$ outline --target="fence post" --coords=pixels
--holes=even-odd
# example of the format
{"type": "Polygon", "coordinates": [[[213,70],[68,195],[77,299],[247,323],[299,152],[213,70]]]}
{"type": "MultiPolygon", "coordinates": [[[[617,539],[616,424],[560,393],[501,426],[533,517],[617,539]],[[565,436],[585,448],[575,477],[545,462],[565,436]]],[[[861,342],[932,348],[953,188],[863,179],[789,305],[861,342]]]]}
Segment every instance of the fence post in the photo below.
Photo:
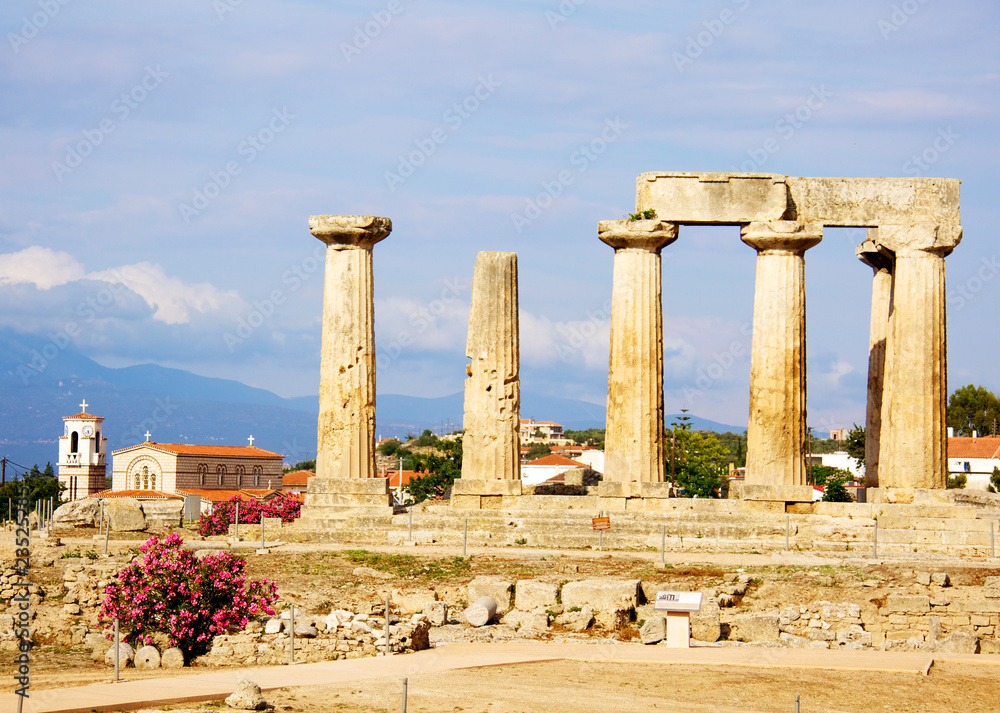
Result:
{"type": "Polygon", "coordinates": [[[294,654],[295,642],[295,628],[294,605],[291,605],[290,610],[290,625],[289,629],[290,635],[290,653],[289,664],[294,664],[295,662],[294,654]]]}
{"type": "Polygon", "coordinates": [[[402,693],[402,713],[407,713],[407,694],[408,680],[405,676],[403,680],[402,693]]]}
{"type": "Polygon", "coordinates": [[[661,564],[665,566],[665,524],[663,524],[661,534],[661,564]]]}
{"type": "Polygon", "coordinates": [[[120,660],[120,649],[119,626],[119,621],[117,617],[114,621],[114,641],[115,651],[114,655],[115,673],[115,682],[119,682],[120,660]]]}
{"type": "Polygon", "coordinates": [[[235,507],[234,539],[238,542],[239,540],[239,501],[237,501],[235,507]]]}

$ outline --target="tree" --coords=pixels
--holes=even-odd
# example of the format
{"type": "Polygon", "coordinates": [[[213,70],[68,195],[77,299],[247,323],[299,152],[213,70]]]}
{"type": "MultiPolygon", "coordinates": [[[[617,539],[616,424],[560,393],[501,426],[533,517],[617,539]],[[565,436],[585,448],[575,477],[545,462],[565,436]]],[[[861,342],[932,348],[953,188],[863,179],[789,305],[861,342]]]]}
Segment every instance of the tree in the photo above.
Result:
{"type": "Polygon", "coordinates": [[[859,467],[864,466],[865,462],[866,435],[865,429],[854,424],[852,429],[848,433],[847,437],[844,442],[844,446],[849,456],[853,459],[859,467]]]}
{"type": "Polygon", "coordinates": [[[848,471],[831,466],[819,465],[811,465],[812,484],[822,487],[839,480],[842,484],[853,480],[854,476],[848,471]]]}
{"type": "Polygon", "coordinates": [[[58,481],[51,463],[47,463],[44,471],[40,471],[36,464],[18,480],[9,480],[0,489],[0,501],[19,498],[26,488],[27,497],[32,507],[34,503],[51,499],[56,503],[60,502],[62,493],[66,487],[58,481]]]}
{"type": "Polygon", "coordinates": [[[376,451],[381,455],[390,457],[396,454],[401,447],[401,443],[395,439],[390,439],[378,445],[376,451]]]}
{"type": "Polygon", "coordinates": [[[964,489],[967,484],[967,476],[963,474],[959,474],[955,476],[949,476],[947,479],[947,489],[964,489]]]}
{"type": "Polygon", "coordinates": [[[997,493],[1000,489],[1000,468],[995,466],[992,474],[990,478],[990,484],[987,489],[990,493],[997,493]]]}
{"type": "Polygon", "coordinates": [[[688,497],[716,497],[724,482],[727,469],[726,465],[730,459],[730,451],[721,444],[716,434],[706,431],[691,431],[690,418],[685,413],[672,423],[673,429],[666,432],[667,437],[665,449],[672,459],[673,477],[675,483],[681,490],[681,494],[688,497]]]}
{"type": "Polygon", "coordinates": [[[853,502],[853,499],[845,487],[845,483],[853,480],[853,476],[849,473],[845,471],[841,471],[842,475],[835,475],[827,481],[824,494],[822,500],[826,502],[853,502]]]}
{"type": "Polygon", "coordinates": [[[316,460],[311,460],[307,461],[301,461],[290,467],[283,469],[283,473],[289,473],[295,471],[303,470],[313,472],[315,473],[316,469],[316,460]]]}
{"type": "Polygon", "coordinates": [[[592,429],[576,430],[567,429],[563,432],[565,437],[572,440],[578,445],[587,445],[596,446],[603,449],[605,438],[605,429],[591,428],[592,429]]]}
{"type": "Polygon", "coordinates": [[[550,455],[551,450],[548,444],[544,443],[532,443],[525,457],[525,461],[532,461],[550,455]]]}
{"type": "Polygon", "coordinates": [[[956,436],[972,436],[974,430],[980,435],[993,434],[1000,423],[1000,399],[987,389],[970,384],[957,390],[950,396],[947,411],[947,425],[953,428],[956,436]]]}
{"type": "Polygon", "coordinates": [[[533,438],[541,439],[545,437],[544,436],[541,430],[541,429],[536,427],[535,431],[532,435],[533,438]]]}
{"type": "Polygon", "coordinates": [[[441,497],[461,474],[462,460],[462,439],[440,440],[434,445],[439,453],[416,454],[412,456],[413,470],[425,474],[411,479],[402,489],[408,496],[407,504],[419,503],[431,497],[441,497]]]}
{"type": "Polygon", "coordinates": [[[419,438],[416,439],[412,445],[416,447],[423,447],[434,446],[438,441],[437,435],[436,437],[430,429],[425,429],[419,438]]]}

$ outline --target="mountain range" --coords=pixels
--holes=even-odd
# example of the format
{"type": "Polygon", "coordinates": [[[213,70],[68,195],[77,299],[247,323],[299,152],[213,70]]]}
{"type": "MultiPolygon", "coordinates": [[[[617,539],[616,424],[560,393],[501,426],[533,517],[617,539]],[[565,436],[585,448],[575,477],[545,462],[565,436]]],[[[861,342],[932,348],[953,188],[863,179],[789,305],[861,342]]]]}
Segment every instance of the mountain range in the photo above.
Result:
{"type": "MultiPolygon", "coordinates": [[[[204,377],[182,370],[147,364],[118,368],[104,367],[68,345],[62,346],[42,337],[0,328],[0,453],[22,467],[57,461],[62,417],[80,412],[82,400],[86,399],[88,412],[105,417],[103,433],[108,439],[108,452],[142,442],[148,430],[153,441],[243,446],[251,434],[259,447],[281,453],[289,464],[314,459],[318,396],[288,398],[232,380],[204,377]]],[[[379,437],[403,437],[429,428],[438,434],[461,428],[464,394],[458,393],[433,399],[381,393],[377,398],[376,428],[379,437]]],[[[522,417],[559,422],[566,429],[604,428],[605,406],[583,401],[522,393],[522,417]]],[[[742,432],[746,427],[731,426],[692,416],[693,429],[742,432]]]]}

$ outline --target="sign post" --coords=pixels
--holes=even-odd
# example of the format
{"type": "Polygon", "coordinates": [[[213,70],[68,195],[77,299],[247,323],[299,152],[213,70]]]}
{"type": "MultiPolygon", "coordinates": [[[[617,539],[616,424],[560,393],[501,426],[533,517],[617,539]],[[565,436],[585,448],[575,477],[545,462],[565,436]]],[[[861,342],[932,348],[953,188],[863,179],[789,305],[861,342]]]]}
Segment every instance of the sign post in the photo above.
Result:
{"type": "Polygon", "coordinates": [[[664,612],[666,616],[666,639],[668,648],[690,648],[690,613],[700,611],[703,595],[699,592],[659,591],[654,602],[654,611],[664,612]]]}
{"type": "Polygon", "coordinates": [[[603,516],[603,513],[599,513],[599,517],[592,518],[592,529],[599,532],[599,550],[603,552],[603,531],[611,529],[610,516],[603,516]]]}

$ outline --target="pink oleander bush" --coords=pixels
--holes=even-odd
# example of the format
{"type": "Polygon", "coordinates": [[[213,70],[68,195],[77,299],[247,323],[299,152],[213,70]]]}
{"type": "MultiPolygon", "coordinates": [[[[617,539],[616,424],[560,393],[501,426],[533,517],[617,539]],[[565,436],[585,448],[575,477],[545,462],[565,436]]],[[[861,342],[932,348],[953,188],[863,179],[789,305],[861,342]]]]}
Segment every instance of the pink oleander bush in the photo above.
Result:
{"type": "Polygon", "coordinates": [[[227,534],[229,525],[235,524],[236,504],[239,503],[239,523],[244,524],[259,524],[262,515],[267,518],[280,518],[287,523],[299,517],[303,500],[291,493],[282,493],[266,502],[255,499],[244,500],[235,495],[228,500],[216,505],[211,514],[201,514],[198,524],[198,533],[203,536],[227,534]]]}
{"type": "Polygon", "coordinates": [[[210,650],[212,636],[244,628],[252,616],[276,614],[272,607],[278,598],[277,585],[271,580],[248,580],[245,574],[245,560],[224,552],[198,559],[192,551],[184,549],[180,535],[173,533],[161,541],[155,535],[141,546],[142,561],[130,564],[118,573],[118,583],[108,584],[100,613],[101,620],[110,623],[117,618],[125,640],[135,645],[152,643],[152,633],[161,632],[170,637],[170,643],[184,651],[187,661],[210,650]]]}

